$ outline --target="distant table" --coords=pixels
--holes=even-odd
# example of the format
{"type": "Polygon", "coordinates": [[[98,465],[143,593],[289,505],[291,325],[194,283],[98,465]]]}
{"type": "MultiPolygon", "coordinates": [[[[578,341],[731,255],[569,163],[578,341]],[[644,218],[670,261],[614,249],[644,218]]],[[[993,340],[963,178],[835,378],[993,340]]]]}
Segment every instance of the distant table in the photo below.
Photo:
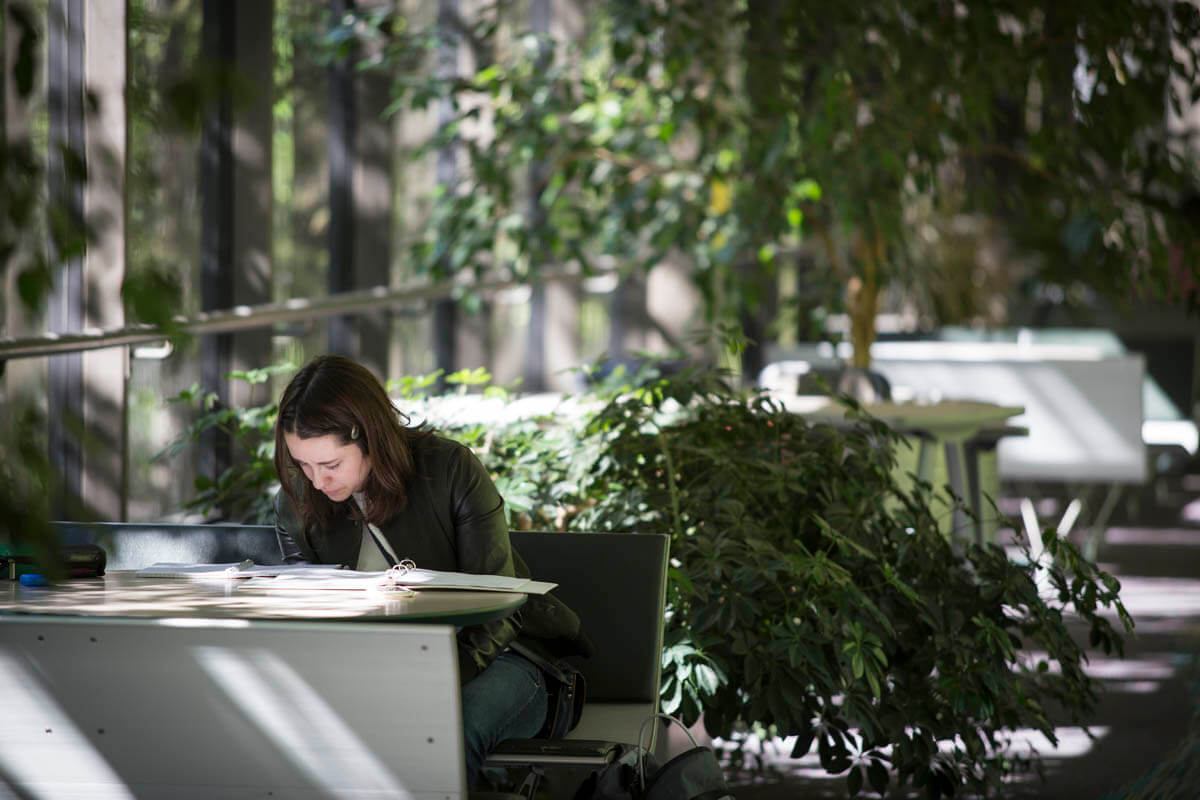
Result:
{"type": "MultiPolygon", "coordinates": [[[[941,454],[945,457],[947,480],[952,491],[967,502],[976,519],[968,521],[961,510],[955,510],[951,526],[953,531],[964,530],[970,525],[978,542],[988,539],[989,527],[985,523],[987,511],[984,507],[981,457],[987,453],[993,453],[999,440],[1008,436],[1027,435],[1027,429],[1007,424],[1009,419],[1024,412],[1023,407],[971,401],[944,401],[934,404],[894,403],[889,402],[864,405],[866,413],[885,422],[892,430],[916,441],[916,476],[923,481],[932,482],[936,457],[941,454]]],[[[838,427],[849,425],[845,408],[826,395],[789,395],[785,393],[771,393],[785,408],[814,422],[821,422],[838,427]]]]}
{"type": "Polygon", "coordinates": [[[508,616],[526,601],[526,593],[447,590],[419,590],[410,598],[380,593],[337,590],[299,590],[274,591],[238,589],[240,580],[204,581],[138,578],[132,571],[114,570],[99,578],[71,579],[49,587],[24,587],[16,581],[0,581],[0,620],[6,615],[54,615],[119,618],[235,618],[265,620],[351,621],[449,624],[459,626],[479,624],[508,616]]]}

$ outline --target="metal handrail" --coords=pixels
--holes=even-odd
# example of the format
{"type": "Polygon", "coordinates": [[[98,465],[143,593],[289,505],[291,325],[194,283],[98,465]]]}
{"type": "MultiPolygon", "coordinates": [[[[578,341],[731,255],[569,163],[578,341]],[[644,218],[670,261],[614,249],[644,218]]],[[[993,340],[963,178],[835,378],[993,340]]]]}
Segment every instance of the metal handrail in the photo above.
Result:
{"type": "MultiPolygon", "coordinates": [[[[178,326],[173,332],[196,334],[223,333],[265,327],[281,322],[307,321],[312,319],[392,307],[416,300],[432,300],[448,298],[468,292],[487,293],[539,283],[583,279],[583,275],[577,270],[539,272],[534,281],[512,279],[472,282],[454,280],[397,287],[378,286],[314,299],[298,298],[284,302],[235,307],[231,309],[201,312],[189,317],[179,316],[174,319],[178,326]]],[[[79,332],[42,334],[37,336],[0,338],[0,361],[44,356],[160,341],[171,334],[157,325],[139,324],[113,329],[85,329],[79,332]]]]}

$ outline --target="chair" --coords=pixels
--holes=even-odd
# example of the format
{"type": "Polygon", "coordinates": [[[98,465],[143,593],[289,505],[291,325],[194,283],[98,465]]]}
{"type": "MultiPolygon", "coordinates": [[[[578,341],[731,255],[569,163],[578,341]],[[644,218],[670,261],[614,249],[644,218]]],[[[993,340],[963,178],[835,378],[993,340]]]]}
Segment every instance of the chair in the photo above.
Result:
{"type": "MultiPolygon", "coordinates": [[[[586,677],[588,694],[581,721],[565,740],[512,740],[502,743],[486,762],[487,766],[531,766],[536,770],[553,765],[599,766],[613,758],[617,743],[633,743],[643,720],[658,708],[669,545],[669,536],[660,534],[532,532],[516,530],[510,534],[514,549],[524,558],[534,579],[559,583],[554,593],[580,616],[583,628],[597,649],[595,656],[574,663],[586,677]]],[[[649,747],[653,752],[660,728],[656,723],[649,747]]]]}

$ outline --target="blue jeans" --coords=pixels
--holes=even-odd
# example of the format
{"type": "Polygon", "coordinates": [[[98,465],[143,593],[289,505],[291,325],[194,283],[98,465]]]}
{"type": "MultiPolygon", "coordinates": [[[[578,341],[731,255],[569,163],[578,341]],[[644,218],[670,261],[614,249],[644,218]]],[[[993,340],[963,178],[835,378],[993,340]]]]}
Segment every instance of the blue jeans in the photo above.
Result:
{"type": "Polygon", "coordinates": [[[521,655],[510,651],[503,653],[484,670],[462,687],[462,705],[467,784],[468,790],[474,784],[483,761],[499,742],[512,738],[530,738],[536,735],[544,725],[548,706],[548,697],[545,677],[539,668],[521,655]]]}

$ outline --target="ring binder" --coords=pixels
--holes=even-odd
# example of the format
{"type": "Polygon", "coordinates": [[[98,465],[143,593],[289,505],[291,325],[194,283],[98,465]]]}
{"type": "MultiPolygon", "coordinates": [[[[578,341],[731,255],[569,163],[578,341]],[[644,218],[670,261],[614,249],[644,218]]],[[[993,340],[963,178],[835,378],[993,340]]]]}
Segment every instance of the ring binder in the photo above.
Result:
{"type": "Polygon", "coordinates": [[[387,577],[392,580],[403,577],[415,571],[418,568],[413,560],[405,558],[401,560],[387,570],[387,577]]]}

